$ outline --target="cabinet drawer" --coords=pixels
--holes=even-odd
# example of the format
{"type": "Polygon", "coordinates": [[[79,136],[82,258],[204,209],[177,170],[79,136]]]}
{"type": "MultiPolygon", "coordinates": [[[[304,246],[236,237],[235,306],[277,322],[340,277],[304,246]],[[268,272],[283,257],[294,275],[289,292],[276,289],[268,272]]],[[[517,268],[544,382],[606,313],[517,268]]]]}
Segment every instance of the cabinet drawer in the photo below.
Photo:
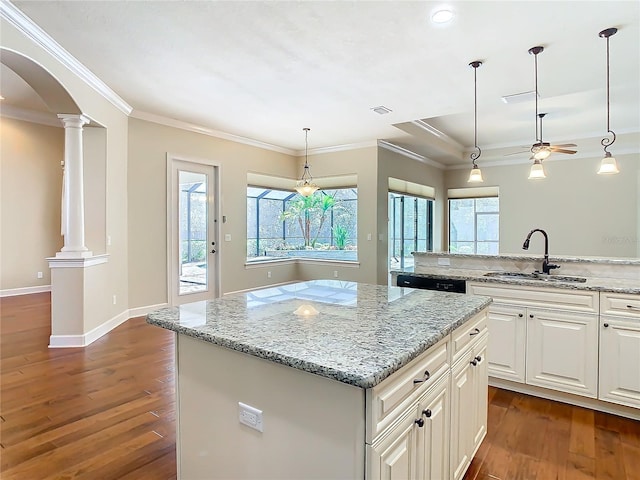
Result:
{"type": "Polygon", "coordinates": [[[636,318],[640,319],[640,295],[625,294],[617,293],[601,292],[600,297],[600,313],[602,314],[613,315],[636,318]]]}
{"type": "Polygon", "coordinates": [[[378,434],[396,419],[399,411],[414,401],[439,379],[449,367],[449,335],[397,372],[376,386],[366,391],[367,410],[371,412],[367,419],[367,442],[372,442],[378,434]]]}
{"type": "Polygon", "coordinates": [[[468,282],[467,294],[471,294],[491,296],[494,302],[515,305],[563,310],[568,310],[587,313],[599,313],[599,292],[595,291],[581,290],[547,287],[516,286],[486,282],[468,282]]]}
{"type": "Polygon", "coordinates": [[[488,331],[488,309],[485,309],[462,326],[453,331],[452,336],[452,363],[463,353],[465,349],[473,340],[478,338],[488,331]]]}

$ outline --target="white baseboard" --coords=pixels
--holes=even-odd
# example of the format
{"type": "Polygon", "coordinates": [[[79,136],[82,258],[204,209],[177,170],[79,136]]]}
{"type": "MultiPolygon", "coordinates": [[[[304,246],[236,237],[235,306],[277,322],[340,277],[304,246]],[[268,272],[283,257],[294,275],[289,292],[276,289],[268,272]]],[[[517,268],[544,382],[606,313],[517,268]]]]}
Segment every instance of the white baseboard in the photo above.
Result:
{"type": "Polygon", "coordinates": [[[167,303],[159,304],[147,306],[133,308],[129,310],[129,318],[139,317],[140,316],[144,316],[153,311],[159,309],[164,308],[169,306],[168,302],[167,303]]]}
{"type": "Polygon", "coordinates": [[[125,310],[111,319],[82,335],[51,335],[50,338],[49,348],[59,348],[84,347],[90,344],[129,319],[129,311],[125,310]]]}
{"type": "Polygon", "coordinates": [[[47,292],[51,292],[51,285],[41,285],[43,286],[38,286],[17,288],[0,290],[0,298],[5,297],[23,295],[39,293],[47,292]]]}
{"type": "Polygon", "coordinates": [[[519,383],[500,379],[493,377],[489,377],[489,385],[504,389],[556,401],[599,411],[637,420],[640,420],[640,409],[638,409],[586,397],[566,393],[544,388],[519,383]]]}

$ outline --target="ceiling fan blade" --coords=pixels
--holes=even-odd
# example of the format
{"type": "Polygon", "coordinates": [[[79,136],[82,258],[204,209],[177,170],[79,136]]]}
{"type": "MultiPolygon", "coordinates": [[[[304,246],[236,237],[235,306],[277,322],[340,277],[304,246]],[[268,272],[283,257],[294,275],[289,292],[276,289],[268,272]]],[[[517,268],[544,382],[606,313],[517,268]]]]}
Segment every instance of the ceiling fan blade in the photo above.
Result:
{"type": "Polygon", "coordinates": [[[554,147],[562,147],[560,148],[569,147],[577,147],[577,145],[572,143],[568,143],[566,144],[556,144],[552,145],[552,149],[554,147]]]}
{"type": "Polygon", "coordinates": [[[573,154],[577,153],[577,152],[573,150],[569,150],[552,147],[551,146],[551,151],[554,152],[566,154],[573,154]]]}
{"type": "Polygon", "coordinates": [[[522,151],[516,152],[505,154],[503,155],[506,156],[519,155],[527,153],[530,153],[530,151],[526,150],[528,151],[522,151]]]}

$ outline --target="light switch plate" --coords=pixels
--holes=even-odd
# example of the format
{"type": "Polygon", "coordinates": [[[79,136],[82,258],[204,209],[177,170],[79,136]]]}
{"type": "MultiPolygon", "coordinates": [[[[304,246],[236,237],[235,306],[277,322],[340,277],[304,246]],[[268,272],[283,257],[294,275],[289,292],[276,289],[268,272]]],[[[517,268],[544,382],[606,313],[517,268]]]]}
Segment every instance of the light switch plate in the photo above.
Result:
{"type": "Polygon", "coordinates": [[[224,235],[224,239],[226,242],[230,242],[232,238],[231,234],[226,234],[224,235]]]}

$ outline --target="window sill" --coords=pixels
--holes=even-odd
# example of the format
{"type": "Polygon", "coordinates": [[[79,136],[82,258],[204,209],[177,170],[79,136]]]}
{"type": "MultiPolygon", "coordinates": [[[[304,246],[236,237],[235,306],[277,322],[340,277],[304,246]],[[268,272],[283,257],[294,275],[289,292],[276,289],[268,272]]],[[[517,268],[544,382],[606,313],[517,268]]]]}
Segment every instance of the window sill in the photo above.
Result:
{"type": "Polygon", "coordinates": [[[249,262],[245,262],[245,268],[248,269],[274,265],[275,264],[319,264],[340,265],[348,267],[360,267],[360,261],[332,260],[334,259],[321,259],[297,257],[291,257],[284,259],[272,259],[249,262]]]}

